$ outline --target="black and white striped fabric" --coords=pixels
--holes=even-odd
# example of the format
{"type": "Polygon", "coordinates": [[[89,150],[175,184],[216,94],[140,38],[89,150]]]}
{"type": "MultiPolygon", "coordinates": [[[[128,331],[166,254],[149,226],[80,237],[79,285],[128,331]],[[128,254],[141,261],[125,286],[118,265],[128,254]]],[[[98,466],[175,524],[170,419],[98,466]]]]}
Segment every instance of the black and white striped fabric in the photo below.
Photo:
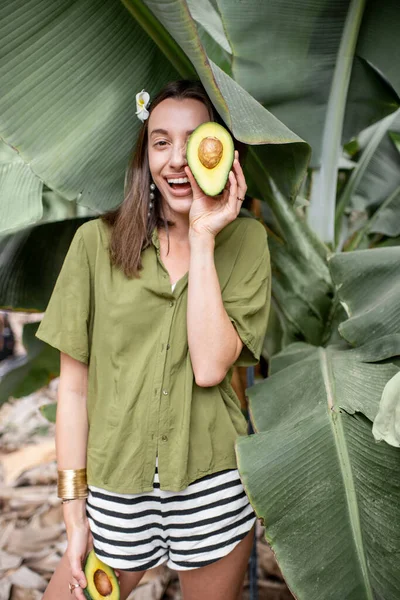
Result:
{"type": "Polygon", "coordinates": [[[195,569],[209,564],[228,554],[249,531],[256,520],[256,516],[249,502],[236,469],[222,471],[202,478],[190,484],[185,490],[178,492],[160,490],[158,472],[156,467],[153,492],[133,494],[116,494],[90,485],[86,508],[96,555],[105,563],[116,569],[131,571],[147,570],[164,563],[171,568],[177,570],[195,569]]]}

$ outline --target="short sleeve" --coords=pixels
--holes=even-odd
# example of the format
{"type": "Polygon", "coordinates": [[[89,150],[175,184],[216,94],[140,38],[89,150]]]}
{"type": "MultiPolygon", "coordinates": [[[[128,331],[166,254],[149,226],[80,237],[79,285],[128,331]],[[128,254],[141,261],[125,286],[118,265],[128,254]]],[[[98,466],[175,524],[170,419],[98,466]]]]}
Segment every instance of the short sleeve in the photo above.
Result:
{"type": "Polygon", "coordinates": [[[68,251],[54,288],[43,318],[36,334],[37,337],[52,346],[78,360],[87,364],[89,360],[89,333],[90,311],[90,270],[85,245],[79,228],[75,234],[68,251]]]}
{"type": "Polygon", "coordinates": [[[260,358],[267,327],[270,306],[271,288],[271,277],[270,258],[266,231],[263,225],[254,219],[247,218],[247,227],[244,233],[239,251],[229,279],[222,293],[222,297],[225,309],[244,344],[241,353],[233,366],[249,366],[257,364],[260,358]]]}

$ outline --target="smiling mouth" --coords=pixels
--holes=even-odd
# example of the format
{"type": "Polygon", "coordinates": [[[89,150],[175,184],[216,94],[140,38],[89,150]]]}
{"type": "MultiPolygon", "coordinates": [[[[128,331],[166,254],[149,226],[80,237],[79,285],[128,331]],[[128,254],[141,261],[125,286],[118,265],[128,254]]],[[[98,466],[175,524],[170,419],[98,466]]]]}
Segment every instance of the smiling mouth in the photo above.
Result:
{"type": "Polygon", "coordinates": [[[191,186],[187,177],[184,177],[180,178],[168,178],[167,181],[168,184],[171,189],[176,191],[187,192],[191,191],[191,186]]]}

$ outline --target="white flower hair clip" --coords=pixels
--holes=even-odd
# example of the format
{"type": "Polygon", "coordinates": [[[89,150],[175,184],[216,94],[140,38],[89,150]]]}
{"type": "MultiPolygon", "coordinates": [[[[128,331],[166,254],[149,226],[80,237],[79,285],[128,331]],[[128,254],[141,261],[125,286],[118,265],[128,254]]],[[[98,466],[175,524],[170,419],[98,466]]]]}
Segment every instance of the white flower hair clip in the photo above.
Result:
{"type": "Polygon", "coordinates": [[[148,92],[147,93],[144,89],[136,95],[136,109],[137,107],[136,113],[137,117],[143,122],[149,117],[149,112],[146,107],[149,105],[150,100],[150,96],[148,92]]]}

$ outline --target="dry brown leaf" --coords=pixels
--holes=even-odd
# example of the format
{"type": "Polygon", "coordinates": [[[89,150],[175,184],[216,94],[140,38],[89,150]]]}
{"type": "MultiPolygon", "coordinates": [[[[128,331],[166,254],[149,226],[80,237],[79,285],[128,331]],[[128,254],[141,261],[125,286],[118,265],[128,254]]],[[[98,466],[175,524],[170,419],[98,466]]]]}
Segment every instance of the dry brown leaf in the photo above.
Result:
{"type": "Polygon", "coordinates": [[[55,486],[42,486],[12,487],[0,486],[0,499],[20,501],[26,504],[34,503],[35,504],[42,504],[46,502],[53,505],[55,504],[59,505],[61,500],[57,498],[55,486]]]}
{"type": "Polygon", "coordinates": [[[20,587],[25,588],[44,591],[47,585],[47,581],[42,577],[27,567],[26,566],[22,566],[9,576],[10,581],[15,585],[20,587]]]}
{"type": "Polygon", "coordinates": [[[0,600],[9,600],[12,585],[8,577],[6,578],[2,578],[0,581],[0,600]]]}
{"type": "Polygon", "coordinates": [[[0,529],[1,533],[0,538],[0,549],[4,548],[7,544],[13,533],[16,524],[14,520],[12,520],[0,529]]]}
{"type": "Polygon", "coordinates": [[[4,481],[5,485],[13,485],[17,478],[25,471],[40,464],[50,462],[56,460],[55,439],[47,439],[44,441],[34,445],[27,445],[17,451],[6,454],[0,454],[0,461],[4,470],[4,481]]]}
{"type": "Polygon", "coordinates": [[[6,572],[11,569],[16,569],[20,566],[22,562],[22,558],[17,555],[11,554],[3,550],[0,550],[0,571],[6,572]]]}
{"type": "Polygon", "coordinates": [[[41,528],[27,526],[15,530],[11,538],[5,548],[10,554],[20,554],[24,556],[35,556],[35,553],[57,541],[64,528],[62,524],[58,524],[52,526],[41,528]]]}
{"type": "Polygon", "coordinates": [[[48,438],[54,438],[55,429],[55,425],[48,422],[39,409],[41,405],[56,401],[56,385],[53,385],[20,399],[11,399],[0,407],[0,448],[2,452],[11,452],[17,450],[22,446],[26,445],[28,441],[36,443],[42,441],[44,435],[48,438]]]}
{"type": "Polygon", "coordinates": [[[41,592],[37,590],[31,590],[23,587],[13,586],[10,600],[41,600],[43,596],[41,592]]]}
{"type": "Polygon", "coordinates": [[[57,481],[57,465],[55,460],[51,462],[39,465],[22,473],[15,482],[14,486],[26,486],[49,485],[56,485],[57,481]]]}

